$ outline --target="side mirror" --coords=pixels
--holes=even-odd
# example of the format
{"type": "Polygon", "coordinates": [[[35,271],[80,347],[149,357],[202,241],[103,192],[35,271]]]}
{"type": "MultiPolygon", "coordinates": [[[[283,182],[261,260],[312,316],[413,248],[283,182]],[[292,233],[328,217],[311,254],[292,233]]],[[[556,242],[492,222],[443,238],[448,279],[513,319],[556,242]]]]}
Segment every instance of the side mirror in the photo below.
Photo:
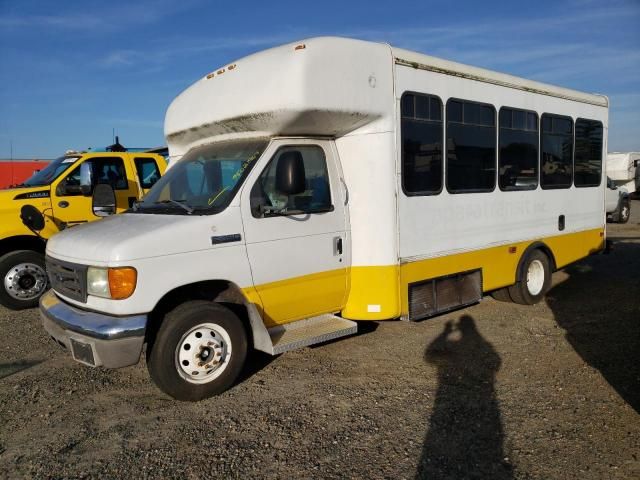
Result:
{"type": "Polygon", "coordinates": [[[41,231],[45,225],[45,220],[43,214],[35,207],[31,205],[24,205],[21,209],[20,216],[21,220],[26,227],[35,232],[41,231]]]}
{"type": "Polygon", "coordinates": [[[301,193],[306,190],[306,184],[305,169],[302,154],[298,151],[289,151],[284,153],[279,157],[276,172],[276,190],[286,195],[293,195],[301,193]]]}
{"type": "Polygon", "coordinates": [[[92,174],[92,166],[90,161],[86,161],[80,165],[80,192],[85,196],[90,196],[92,192],[93,183],[92,174]]]}
{"type": "Polygon", "coordinates": [[[99,217],[105,217],[116,213],[116,201],[114,189],[109,184],[97,184],[93,191],[92,202],[92,210],[94,214],[99,217]]]}

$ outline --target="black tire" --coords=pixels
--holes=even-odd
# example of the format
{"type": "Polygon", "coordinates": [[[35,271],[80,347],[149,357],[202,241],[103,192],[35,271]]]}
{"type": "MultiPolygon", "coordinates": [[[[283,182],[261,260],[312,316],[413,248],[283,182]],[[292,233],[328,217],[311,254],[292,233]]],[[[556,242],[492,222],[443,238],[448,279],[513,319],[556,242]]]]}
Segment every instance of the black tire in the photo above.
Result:
{"type": "MultiPolygon", "coordinates": [[[[541,301],[550,287],[551,281],[551,264],[547,255],[538,248],[529,252],[521,261],[519,266],[520,280],[508,288],[509,294],[513,302],[524,305],[532,305],[541,301]],[[532,292],[529,287],[528,276],[529,269],[532,264],[536,264],[537,266],[542,268],[542,273],[543,277],[539,291],[532,292]]],[[[532,281],[532,289],[534,285],[532,281]]]]}
{"type": "Polygon", "coordinates": [[[491,296],[496,300],[502,302],[513,302],[509,293],[509,291],[508,287],[505,287],[491,292],[491,296]]]}
{"type": "Polygon", "coordinates": [[[39,298],[48,289],[48,280],[45,273],[43,279],[42,274],[46,272],[44,255],[38,252],[31,250],[17,250],[5,254],[0,259],[0,304],[12,310],[19,310],[37,307],[39,302],[39,298]],[[7,281],[12,283],[11,273],[18,265],[32,265],[37,267],[41,270],[34,269],[30,271],[26,269],[18,288],[22,285],[21,293],[11,292],[7,289],[14,289],[13,285],[7,287],[7,281]],[[23,298],[15,298],[21,294],[27,295],[23,298]],[[32,291],[32,296],[29,293],[35,287],[39,287],[32,291]],[[34,282],[30,289],[30,282],[34,282]]]}
{"type": "MultiPolygon", "coordinates": [[[[161,324],[152,345],[147,346],[147,368],[152,379],[159,389],[175,399],[185,401],[198,401],[222,393],[233,385],[244,365],[247,354],[247,333],[241,320],[229,309],[213,302],[196,300],[183,303],[168,313],[161,324]],[[219,368],[224,367],[220,375],[205,383],[194,383],[186,379],[184,369],[178,365],[178,346],[186,335],[195,328],[205,324],[211,324],[228,333],[231,345],[231,354],[219,368]]],[[[195,345],[193,350],[194,362],[198,362],[202,358],[196,356],[195,345]]],[[[183,347],[192,347],[183,343],[183,347]]],[[[206,375],[198,378],[206,379],[206,375]]]]}
{"type": "Polygon", "coordinates": [[[618,214],[617,218],[619,223],[623,224],[628,222],[630,217],[630,204],[629,199],[622,199],[619,207],[618,214]]]}

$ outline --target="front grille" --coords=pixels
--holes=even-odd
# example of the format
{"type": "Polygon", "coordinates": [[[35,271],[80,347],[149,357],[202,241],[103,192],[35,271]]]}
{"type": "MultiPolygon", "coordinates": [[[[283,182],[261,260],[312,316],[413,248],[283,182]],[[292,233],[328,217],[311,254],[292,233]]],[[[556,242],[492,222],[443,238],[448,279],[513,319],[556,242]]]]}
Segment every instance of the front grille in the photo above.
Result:
{"type": "Polygon", "coordinates": [[[87,266],[83,265],[66,262],[48,257],[46,259],[46,267],[51,286],[53,290],[62,295],[77,301],[86,302],[87,293],[86,292],[86,284],[87,266]]]}

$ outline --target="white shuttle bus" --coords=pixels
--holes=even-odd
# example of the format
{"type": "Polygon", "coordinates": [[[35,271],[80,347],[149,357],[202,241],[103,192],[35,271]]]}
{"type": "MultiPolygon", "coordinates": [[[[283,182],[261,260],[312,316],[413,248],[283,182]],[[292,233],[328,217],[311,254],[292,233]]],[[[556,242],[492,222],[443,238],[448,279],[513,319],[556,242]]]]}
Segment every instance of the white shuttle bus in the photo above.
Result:
{"type": "Polygon", "coordinates": [[[222,392],[233,384],[251,348],[274,354],[355,333],[358,320],[418,320],[478,302],[485,293],[495,291],[497,297],[524,304],[538,303],[550,286],[551,272],[603,249],[605,242],[603,156],[607,146],[608,98],[531,81],[379,44],[343,38],[315,38],[262,51],[224,66],[200,79],[177,97],[166,112],[165,130],[172,166],[142,201],[127,213],[64,231],[47,244],[47,260],[52,289],[40,300],[44,328],[82,364],[115,368],[138,363],[145,343],[149,374],[160,389],[178,400],[198,400],[222,392]]]}

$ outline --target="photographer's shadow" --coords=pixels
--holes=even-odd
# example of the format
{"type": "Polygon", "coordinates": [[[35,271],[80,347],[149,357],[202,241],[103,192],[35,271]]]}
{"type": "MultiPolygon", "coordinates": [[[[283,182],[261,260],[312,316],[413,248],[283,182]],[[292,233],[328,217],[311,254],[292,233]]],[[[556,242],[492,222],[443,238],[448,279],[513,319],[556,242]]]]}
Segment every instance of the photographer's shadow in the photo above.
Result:
{"type": "Polygon", "coordinates": [[[425,362],[437,366],[438,390],[424,443],[416,477],[428,479],[453,478],[457,479],[474,478],[509,479],[513,477],[512,467],[505,458],[503,450],[503,431],[500,412],[495,393],[495,378],[501,364],[501,359],[491,345],[479,334],[472,316],[463,315],[455,326],[451,321],[447,322],[443,331],[425,350],[425,362]]]}

